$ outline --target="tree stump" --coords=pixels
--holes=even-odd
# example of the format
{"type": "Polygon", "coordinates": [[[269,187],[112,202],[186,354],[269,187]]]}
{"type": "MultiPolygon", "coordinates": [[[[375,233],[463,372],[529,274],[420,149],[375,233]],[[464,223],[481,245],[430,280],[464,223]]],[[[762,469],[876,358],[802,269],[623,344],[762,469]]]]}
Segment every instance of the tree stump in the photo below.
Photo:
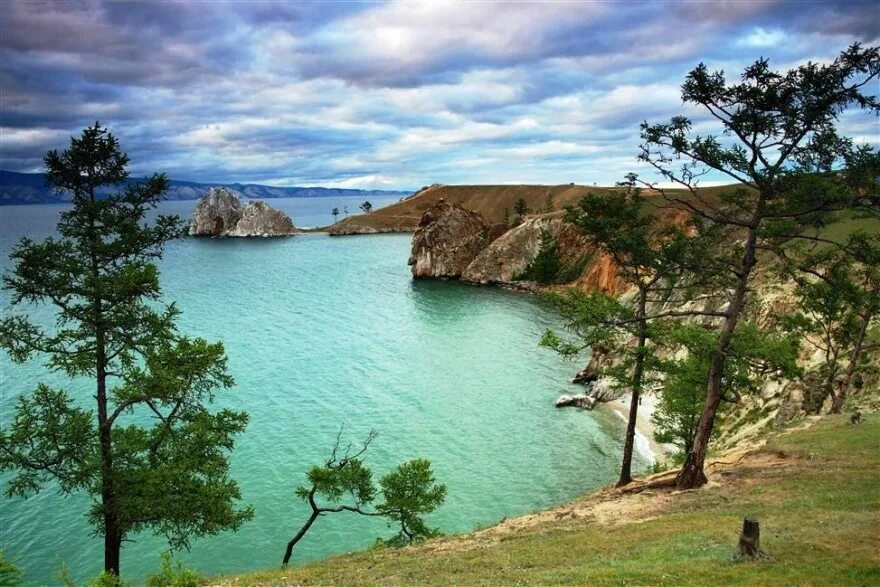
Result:
{"type": "Polygon", "coordinates": [[[743,527],[740,535],[738,547],[738,556],[741,558],[747,558],[754,559],[763,557],[763,553],[760,549],[760,535],[759,522],[753,518],[745,518],[743,522],[743,527]]]}

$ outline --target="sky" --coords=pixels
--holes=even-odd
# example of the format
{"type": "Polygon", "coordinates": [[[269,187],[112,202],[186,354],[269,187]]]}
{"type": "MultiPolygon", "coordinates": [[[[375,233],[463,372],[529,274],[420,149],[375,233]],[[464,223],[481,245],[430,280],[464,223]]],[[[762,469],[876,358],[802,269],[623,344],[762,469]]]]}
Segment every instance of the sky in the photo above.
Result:
{"type": "MultiPolygon", "coordinates": [[[[161,171],[178,180],[411,190],[427,184],[566,183],[610,185],[631,170],[651,176],[636,164],[640,121],[661,122],[676,114],[690,115],[699,131],[718,132],[702,111],[681,103],[680,86],[687,72],[700,62],[734,76],[758,57],[765,57],[781,71],[808,61],[828,61],[853,42],[880,42],[880,10],[876,1],[598,2],[168,2],[0,1],[0,170],[40,172],[42,155],[97,120],[110,128],[130,155],[135,176],[161,171]]],[[[851,112],[840,121],[843,132],[861,142],[879,143],[877,118],[851,112]]]]}

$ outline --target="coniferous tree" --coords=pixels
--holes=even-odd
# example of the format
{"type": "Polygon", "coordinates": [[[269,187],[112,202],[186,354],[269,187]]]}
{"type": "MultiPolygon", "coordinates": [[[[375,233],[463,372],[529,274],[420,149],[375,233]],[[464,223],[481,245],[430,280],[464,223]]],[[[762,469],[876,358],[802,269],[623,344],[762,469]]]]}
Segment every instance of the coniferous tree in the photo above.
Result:
{"type": "Polygon", "coordinates": [[[427,525],[422,516],[432,512],[445,501],[447,487],[435,480],[429,460],[416,459],[402,463],[379,480],[383,501],[370,509],[377,496],[371,469],[364,463],[363,456],[378,433],[371,431],[357,450],[351,445],[341,447],[342,426],[330,455],[322,465],[312,467],[307,476],[310,484],[296,488],[296,494],[309,505],[311,512],[305,523],[288,543],[282,561],[282,567],[289,563],[295,547],[305,536],[320,516],[335,513],[347,512],[367,516],[384,517],[399,530],[393,538],[381,542],[394,546],[401,546],[438,536],[440,531],[427,525]]]}
{"type": "Polygon", "coordinates": [[[797,311],[785,320],[788,327],[801,334],[808,345],[822,355],[821,385],[811,388],[807,400],[807,410],[817,414],[827,399],[831,399],[831,413],[840,413],[854,375],[863,367],[862,360],[866,353],[875,350],[877,343],[872,336],[871,325],[875,323],[880,312],[880,235],[857,232],[839,246],[781,248],[777,252],[784,261],[782,274],[795,281],[795,291],[798,301],[797,311]]]}
{"type": "MultiPolygon", "coordinates": [[[[565,219],[579,228],[588,242],[614,262],[623,281],[636,289],[634,300],[629,305],[603,293],[586,294],[573,290],[561,295],[552,295],[569,329],[579,336],[579,343],[566,342],[552,333],[547,333],[541,343],[565,355],[573,355],[584,349],[601,345],[610,348],[619,362],[604,373],[613,379],[619,388],[629,390],[631,395],[628,421],[618,486],[626,485],[632,481],[631,465],[639,400],[646,383],[656,371],[658,350],[662,344],[657,330],[651,327],[654,322],[682,314],[667,310],[651,314],[648,306],[666,302],[682,284],[682,277],[693,264],[694,253],[703,248],[687,235],[690,227],[677,225],[669,219],[651,214],[643,196],[631,177],[621,185],[626,187],[625,193],[591,194],[584,197],[578,206],[566,208],[565,219]]],[[[718,315],[707,311],[702,314],[718,315]]]]}
{"type": "Polygon", "coordinates": [[[690,119],[678,115],[665,124],[642,124],[643,143],[640,160],[656,168],[665,180],[686,188],[687,196],[656,187],[670,206],[691,213],[708,224],[729,231],[730,247],[708,261],[727,270],[717,287],[729,292],[708,370],[706,399],[694,440],[693,448],[677,478],[679,488],[691,488],[705,483],[704,464],[718,406],[729,397],[724,380],[725,365],[734,350],[732,344],[748,300],[755,271],[762,259],[760,254],[783,244],[805,239],[817,242],[824,240],[819,231],[835,220],[835,212],[857,209],[878,210],[875,180],[879,167],[877,154],[869,147],[858,147],[837,133],[836,124],[841,111],[853,106],[880,113],[880,103],[863,91],[880,73],[880,49],[855,44],[826,66],[808,62],[785,73],[774,72],[763,58],[746,69],[737,83],[729,83],[722,72],[710,72],[703,63],[689,73],[682,87],[682,100],[700,107],[721,126],[722,135],[694,136],[690,119]],[[736,181],[737,186],[711,198],[696,190],[700,177],[711,171],[736,181]]]}
{"type": "Polygon", "coordinates": [[[6,494],[28,496],[54,480],[63,494],[84,490],[94,498],[89,518],[104,541],[104,571],[118,577],[122,541],[148,528],[167,537],[172,548],[188,547],[192,538],[236,528],[253,515],[251,509],[238,507],[240,495],[237,483],[228,476],[228,456],[234,437],[246,427],[247,413],[224,409],[212,414],[207,407],[217,390],[232,387],[222,344],[184,336],[175,329],[176,306],[162,306],[156,261],[161,258],[166,241],[185,234],[179,218],[159,215],[152,226],[145,223],[145,215],[157,205],[168,186],[165,176],[157,174],[139,183],[128,182],[127,159],[115,138],[97,123],[70,141],[68,150],[46,154],[47,182],[55,189],[73,195],[72,207],[61,215],[57,235],[38,243],[24,238],[11,254],[14,268],[4,279],[4,286],[12,292],[12,305],[48,303],[56,308],[56,327],[50,330],[32,322],[25,313],[7,316],[0,324],[0,343],[17,362],[36,354],[47,356],[47,368],[93,381],[93,391],[81,398],[41,383],[33,394],[20,397],[12,422],[0,432],[0,469],[13,471],[6,494]],[[99,197],[99,189],[117,188],[120,192],[99,197]],[[96,403],[88,409],[89,395],[96,403]]]}

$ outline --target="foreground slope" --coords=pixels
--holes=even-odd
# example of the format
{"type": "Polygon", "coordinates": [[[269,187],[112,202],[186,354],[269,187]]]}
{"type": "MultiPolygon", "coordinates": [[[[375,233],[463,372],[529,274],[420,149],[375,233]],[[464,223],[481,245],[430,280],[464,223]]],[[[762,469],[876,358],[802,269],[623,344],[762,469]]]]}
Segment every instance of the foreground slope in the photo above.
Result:
{"type": "Polygon", "coordinates": [[[783,432],[762,447],[721,457],[709,467],[710,484],[698,490],[679,492],[661,488],[666,477],[659,475],[624,492],[607,489],[556,509],[504,522],[484,531],[399,550],[379,550],[336,557],[322,562],[285,570],[272,570],[211,581],[211,585],[426,585],[606,584],[665,585],[880,585],[880,414],[870,413],[861,425],[849,425],[847,417],[825,417],[810,427],[783,432]],[[761,523],[761,545],[771,557],[763,562],[733,562],[733,555],[742,518],[755,515],[761,523]]]}

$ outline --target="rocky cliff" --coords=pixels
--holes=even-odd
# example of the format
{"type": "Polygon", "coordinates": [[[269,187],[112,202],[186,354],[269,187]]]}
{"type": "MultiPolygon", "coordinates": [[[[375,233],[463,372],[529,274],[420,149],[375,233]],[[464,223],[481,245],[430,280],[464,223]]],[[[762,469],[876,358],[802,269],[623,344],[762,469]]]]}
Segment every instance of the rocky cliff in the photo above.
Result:
{"type": "Polygon", "coordinates": [[[455,278],[474,284],[497,284],[535,287],[523,275],[542,250],[542,239],[548,236],[556,246],[556,254],[561,270],[558,284],[571,284],[616,294],[626,289],[610,259],[598,254],[589,246],[576,228],[564,222],[560,212],[526,217],[523,223],[510,229],[498,224],[490,225],[481,214],[441,199],[423,215],[413,239],[412,255],[410,259],[414,277],[432,277],[455,278]]]}
{"type": "Polygon", "coordinates": [[[211,188],[208,195],[198,200],[190,221],[189,232],[190,236],[233,237],[264,237],[287,236],[295,234],[294,222],[283,212],[275,209],[261,201],[251,201],[242,206],[240,199],[227,188],[211,188]]]}
{"type": "Polygon", "coordinates": [[[242,208],[240,219],[233,229],[227,231],[226,236],[235,237],[246,237],[259,236],[263,237],[276,236],[285,236],[294,234],[295,228],[291,219],[283,212],[273,208],[263,201],[250,201],[242,208]]]}
{"type": "Polygon", "coordinates": [[[409,260],[413,276],[417,278],[459,278],[468,266],[489,242],[490,225],[480,213],[468,210],[457,204],[441,200],[425,212],[413,236],[411,256],[409,260]]]}

